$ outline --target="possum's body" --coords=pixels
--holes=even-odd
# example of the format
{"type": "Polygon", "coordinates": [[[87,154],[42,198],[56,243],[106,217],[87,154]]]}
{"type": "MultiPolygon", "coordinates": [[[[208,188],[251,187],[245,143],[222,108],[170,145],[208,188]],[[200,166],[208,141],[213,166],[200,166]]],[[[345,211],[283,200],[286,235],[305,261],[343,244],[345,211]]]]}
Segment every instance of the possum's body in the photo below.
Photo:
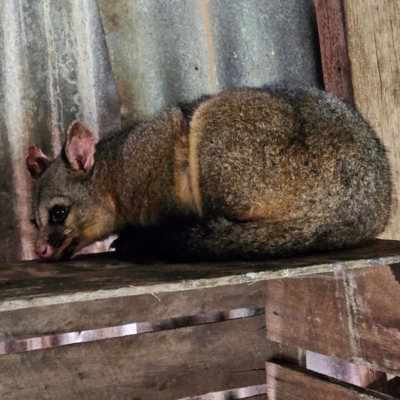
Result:
{"type": "MultiPolygon", "coordinates": [[[[34,199],[35,219],[39,226],[38,257],[44,259],[54,259],[71,254],[83,246],[114,233],[123,232],[115,247],[135,259],[142,257],[170,260],[205,260],[277,256],[353,246],[382,232],[389,219],[392,187],[388,160],[383,146],[372,129],[357,111],[330,94],[314,89],[265,87],[260,89],[242,89],[226,92],[165,111],[153,119],[99,142],[95,149],[79,138],[91,135],[79,122],[72,126],[62,155],[41,172],[34,199]],[[67,216],[59,223],[51,223],[49,217],[54,207],[61,205],[67,209],[67,216]],[[47,239],[57,231],[57,241],[47,239]],[[82,161],[76,165],[72,164],[74,157],[82,161]],[[39,253],[45,249],[49,257],[39,253]]],[[[32,164],[40,164],[40,157],[36,154],[30,158],[32,164]]]]}

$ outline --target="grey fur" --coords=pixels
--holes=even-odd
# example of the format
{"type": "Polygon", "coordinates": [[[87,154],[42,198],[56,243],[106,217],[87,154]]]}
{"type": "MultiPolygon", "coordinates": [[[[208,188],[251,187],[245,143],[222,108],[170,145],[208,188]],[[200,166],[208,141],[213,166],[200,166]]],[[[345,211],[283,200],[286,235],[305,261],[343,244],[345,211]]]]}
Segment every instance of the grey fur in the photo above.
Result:
{"type": "MultiPolygon", "coordinates": [[[[80,243],[79,232],[97,217],[100,233],[91,241],[101,239],[115,232],[124,232],[114,246],[122,253],[133,259],[190,260],[205,260],[281,256],[353,246],[375,237],[383,231],[390,217],[392,189],[390,168],[384,147],[373,130],[360,113],[331,94],[313,88],[267,87],[234,90],[162,112],[154,118],[99,142],[96,147],[94,168],[83,176],[70,170],[63,154],[54,161],[38,180],[33,200],[33,207],[43,243],[53,229],[45,219],[46,209],[55,197],[65,198],[73,213],[69,228],[77,232],[73,241],[80,243]],[[196,129],[198,134],[199,188],[202,204],[202,216],[190,211],[176,196],[176,162],[177,142],[186,145],[196,129]]],[[[180,167],[184,174],[192,160],[187,159],[180,167]]],[[[68,250],[68,256],[78,247],[68,250]]]]}

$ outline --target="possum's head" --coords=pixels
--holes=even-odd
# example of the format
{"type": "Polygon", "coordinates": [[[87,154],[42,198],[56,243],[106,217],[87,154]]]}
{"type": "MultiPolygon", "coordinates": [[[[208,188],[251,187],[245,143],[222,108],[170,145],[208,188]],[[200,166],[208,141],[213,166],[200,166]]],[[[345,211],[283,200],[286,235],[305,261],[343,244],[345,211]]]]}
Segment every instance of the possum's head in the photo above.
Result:
{"type": "Polygon", "coordinates": [[[54,161],[49,160],[40,149],[34,146],[29,148],[26,163],[28,169],[33,178],[37,180],[33,196],[32,209],[32,223],[39,229],[35,248],[35,253],[40,261],[51,261],[68,258],[84,247],[108,236],[112,233],[113,225],[113,214],[109,207],[105,207],[105,203],[95,189],[93,181],[95,158],[95,137],[80,121],[74,121],[68,131],[68,137],[61,153],[54,161]]]}

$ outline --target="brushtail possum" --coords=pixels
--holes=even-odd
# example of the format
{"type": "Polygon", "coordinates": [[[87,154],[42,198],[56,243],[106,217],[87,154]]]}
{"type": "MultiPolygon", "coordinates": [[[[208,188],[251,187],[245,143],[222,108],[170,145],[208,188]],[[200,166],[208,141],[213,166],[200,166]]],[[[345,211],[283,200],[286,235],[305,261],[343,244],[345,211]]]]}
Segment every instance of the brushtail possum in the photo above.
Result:
{"type": "Polygon", "coordinates": [[[391,204],[391,175],[385,149],[372,128],[356,110],[331,94],[312,88],[266,86],[227,91],[173,107],[148,120],[104,138],[96,144],[93,133],[79,121],[71,123],[61,155],[50,161],[38,147],[30,146],[26,162],[29,172],[37,180],[33,197],[33,221],[38,230],[35,253],[40,260],[47,261],[68,258],[85,246],[114,234],[120,234],[114,245],[117,251],[133,260],[186,261],[241,259],[288,255],[354,246],[381,233],[389,219],[391,204]]]}

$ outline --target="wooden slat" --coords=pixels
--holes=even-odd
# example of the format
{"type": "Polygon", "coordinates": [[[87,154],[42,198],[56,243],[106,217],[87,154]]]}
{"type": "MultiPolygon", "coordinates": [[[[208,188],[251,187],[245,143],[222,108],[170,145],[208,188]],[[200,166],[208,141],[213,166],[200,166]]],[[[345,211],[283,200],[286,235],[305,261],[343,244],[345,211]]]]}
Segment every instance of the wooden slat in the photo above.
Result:
{"type": "Polygon", "coordinates": [[[244,399],[248,400],[265,400],[266,398],[266,396],[265,395],[261,395],[259,396],[254,396],[247,398],[244,399]]]}
{"type": "Polygon", "coordinates": [[[343,6],[343,0],[315,0],[315,6],[318,28],[322,67],[325,89],[335,94],[339,97],[353,104],[353,89],[352,85],[350,61],[348,56],[345,29],[345,20],[343,6]]]}
{"type": "Polygon", "coordinates": [[[265,338],[265,320],[263,315],[254,317],[199,326],[67,346],[0,357],[0,398],[9,400],[24,399],[35,400],[50,399],[54,400],[89,399],[132,399],[173,400],[212,392],[263,384],[265,383],[265,360],[279,353],[278,345],[269,343],[265,338]]]}
{"type": "Polygon", "coordinates": [[[103,328],[137,322],[151,322],[156,320],[238,308],[262,306],[264,302],[263,295],[264,286],[256,281],[280,278],[284,276],[302,276],[318,272],[327,272],[339,269],[348,269],[400,262],[400,242],[390,241],[378,241],[363,248],[289,259],[213,264],[139,265],[118,262],[112,254],[87,256],[64,262],[49,264],[41,264],[36,262],[0,263],[0,341],[40,336],[52,333],[60,333],[103,328]]]}
{"type": "MultiPolygon", "coordinates": [[[[348,54],[346,35],[344,6],[342,0],[315,0],[315,7],[318,26],[321,60],[325,89],[337,95],[350,103],[354,103],[354,99],[350,60],[348,54]]],[[[340,367],[338,363],[346,363],[345,361],[336,359],[329,357],[320,355],[320,357],[325,357],[324,362],[313,366],[315,371],[336,377],[337,374],[344,370],[348,371],[346,377],[348,383],[355,383],[360,386],[367,387],[375,386],[385,393],[387,388],[386,381],[386,374],[381,372],[373,371],[365,367],[356,365],[349,363],[340,367]]],[[[307,355],[307,365],[312,361],[313,355],[307,355]]]]}
{"type": "Polygon", "coordinates": [[[259,395],[261,396],[257,396],[247,397],[244,399],[248,400],[265,400],[266,398],[266,396],[264,395],[259,395]]]}
{"type": "Polygon", "coordinates": [[[313,373],[297,366],[286,364],[279,364],[271,362],[267,362],[266,367],[267,393],[268,399],[279,400],[371,400],[394,400],[393,397],[345,383],[325,376],[320,374],[313,373]]]}
{"type": "Polygon", "coordinates": [[[264,286],[262,282],[257,282],[251,285],[245,284],[221,286],[221,287],[182,291],[167,293],[146,294],[88,301],[70,302],[39,307],[25,308],[0,312],[0,341],[16,340],[46,335],[97,329],[141,322],[155,322],[169,318],[176,318],[194,315],[251,307],[265,307],[264,286]]]}
{"type": "Polygon", "coordinates": [[[267,299],[266,304],[267,338],[274,341],[291,344],[312,351],[352,362],[376,370],[384,371],[396,375],[400,375],[400,349],[398,342],[400,335],[400,308],[396,306],[400,301],[400,264],[392,267],[387,266],[349,271],[338,271],[334,273],[320,274],[301,279],[287,279],[267,281],[266,293],[267,299]]]}
{"type": "MultiPolygon", "coordinates": [[[[355,101],[357,107],[376,130],[387,148],[392,170],[395,197],[399,197],[400,189],[400,138],[399,134],[400,118],[399,88],[400,82],[400,2],[395,0],[344,0],[348,46],[348,53],[350,58],[355,101]]],[[[396,208],[391,223],[382,237],[394,239],[400,239],[400,207],[396,208]]]]}
{"type": "Polygon", "coordinates": [[[105,298],[144,294],[171,292],[253,282],[290,276],[301,276],[314,273],[329,272],[339,269],[351,269],[400,262],[400,241],[376,241],[366,246],[353,249],[293,258],[246,262],[208,263],[157,265],[141,265],[118,261],[111,253],[78,257],[74,260],[46,264],[33,261],[14,263],[0,263],[0,311],[66,303],[67,302],[95,300],[105,298]]]}

